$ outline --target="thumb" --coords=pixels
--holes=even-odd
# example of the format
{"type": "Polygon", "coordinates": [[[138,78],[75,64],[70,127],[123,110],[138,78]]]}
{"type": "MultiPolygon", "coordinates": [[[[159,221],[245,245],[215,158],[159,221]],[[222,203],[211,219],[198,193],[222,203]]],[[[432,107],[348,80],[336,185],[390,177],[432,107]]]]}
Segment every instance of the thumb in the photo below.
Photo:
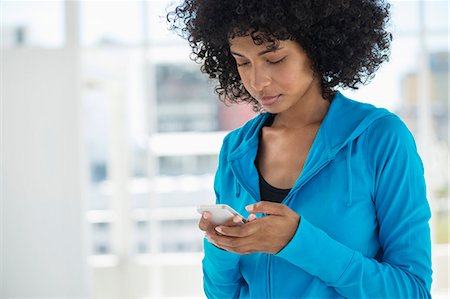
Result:
{"type": "Polygon", "coordinates": [[[284,215],[288,213],[288,209],[289,209],[286,205],[278,203],[270,202],[266,201],[262,201],[255,204],[250,205],[246,206],[246,210],[251,213],[256,214],[263,213],[271,215],[284,215]]]}

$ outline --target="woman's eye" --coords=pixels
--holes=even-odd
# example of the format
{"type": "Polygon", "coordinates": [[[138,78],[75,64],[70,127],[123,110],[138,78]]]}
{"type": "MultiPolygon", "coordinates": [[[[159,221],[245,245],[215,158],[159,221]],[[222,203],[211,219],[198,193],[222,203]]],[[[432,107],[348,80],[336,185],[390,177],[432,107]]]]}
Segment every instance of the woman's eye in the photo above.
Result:
{"type": "MultiPolygon", "coordinates": [[[[269,64],[277,64],[282,62],[286,57],[286,56],[282,58],[277,60],[267,60],[266,62],[269,64]]],[[[237,67],[242,67],[246,66],[250,64],[249,62],[236,62],[237,67]]]]}
{"type": "Polygon", "coordinates": [[[237,67],[241,67],[247,65],[248,63],[249,62],[244,62],[242,63],[236,63],[237,67]]]}
{"type": "Polygon", "coordinates": [[[273,61],[268,61],[270,60],[266,61],[270,64],[277,64],[283,61],[286,57],[284,57],[283,58],[273,61]]]}

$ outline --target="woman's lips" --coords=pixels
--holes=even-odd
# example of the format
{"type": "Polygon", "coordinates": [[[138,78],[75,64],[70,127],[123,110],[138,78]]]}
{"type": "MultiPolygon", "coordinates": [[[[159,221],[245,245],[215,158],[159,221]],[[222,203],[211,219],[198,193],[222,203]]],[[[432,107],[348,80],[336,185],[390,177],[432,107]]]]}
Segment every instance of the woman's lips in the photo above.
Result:
{"type": "Polygon", "coordinates": [[[279,99],[280,95],[276,95],[278,96],[268,96],[260,98],[259,99],[260,104],[264,106],[268,106],[273,104],[279,99]]]}

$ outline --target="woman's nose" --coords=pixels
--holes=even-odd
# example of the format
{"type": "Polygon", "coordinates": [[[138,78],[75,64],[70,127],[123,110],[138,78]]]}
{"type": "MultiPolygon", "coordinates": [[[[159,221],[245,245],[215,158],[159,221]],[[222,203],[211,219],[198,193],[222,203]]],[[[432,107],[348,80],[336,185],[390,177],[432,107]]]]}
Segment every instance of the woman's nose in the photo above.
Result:
{"type": "Polygon", "coordinates": [[[270,84],[271,80],[269,75],[265,69],[261,68],[253,68],[251,73],[250,84],[250,85],[255,91],[260,92],[266,87],[270,84]]]}

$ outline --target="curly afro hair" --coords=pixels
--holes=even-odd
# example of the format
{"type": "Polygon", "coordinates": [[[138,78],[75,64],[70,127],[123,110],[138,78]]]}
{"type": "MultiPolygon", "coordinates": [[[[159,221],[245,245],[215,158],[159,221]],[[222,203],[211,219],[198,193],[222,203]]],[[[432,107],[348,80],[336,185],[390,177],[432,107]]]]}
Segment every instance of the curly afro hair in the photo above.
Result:
{"type": "Polygon", "coordinates": [[[216,78],[219,82],[214,91],[223,99],[230,102],[247,102],[252,104],[256,111],[261,110],[258,102],[246,91],[239,76],[235,61],[229,51],[229,38],[250,35],[257,45],[267,42],[275,43],[279,40],[292,40],[298,42],[306,52],[312,63],[313,70],[321,79],[322,97],[331,101],[336,87],[357,89],[359,85],[368,83],[380,65],[389,58],[392,35],[386,30],[390,17],[389,11],[390,5],[382,0],[226,0],[183,0],[185,1],[166,16],[171,28],[188,41],[192,49],[191,59],[202,64],[201,71],[208,74],[210,78],[216,78]]]}

